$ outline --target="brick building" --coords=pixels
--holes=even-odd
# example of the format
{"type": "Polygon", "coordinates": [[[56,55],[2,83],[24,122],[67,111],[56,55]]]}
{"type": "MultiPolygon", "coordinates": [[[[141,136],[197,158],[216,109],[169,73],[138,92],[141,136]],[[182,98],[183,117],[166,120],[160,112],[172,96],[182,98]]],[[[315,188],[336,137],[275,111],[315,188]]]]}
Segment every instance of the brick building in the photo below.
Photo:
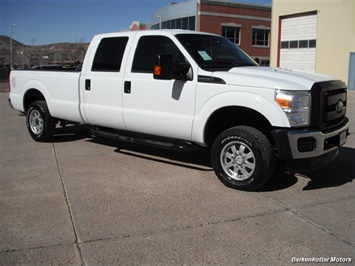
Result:
{"type": "Polygon", "coordinates": [[[200,0],[192,0],[177,3],[173,3],[158,10],[152,16],[153,21],[148,25],[147,29],[186,29],[213,33],[221,35],[227,38],[237,45],[252,57],[260,60],[262,65],[269,65],[270,55],[270,39],[271,17],[271,6],[252,4],[240,3],[232,1],[200,0]]]}
{"type": "Polygon", "coordinates": [[[141,30],[145,30],[147,29],[147,25],[143,23],[140,23],[139,21],[136,21],[132,22],[132,23],[130,27],[130,30],[133,31],[141,30]]]}

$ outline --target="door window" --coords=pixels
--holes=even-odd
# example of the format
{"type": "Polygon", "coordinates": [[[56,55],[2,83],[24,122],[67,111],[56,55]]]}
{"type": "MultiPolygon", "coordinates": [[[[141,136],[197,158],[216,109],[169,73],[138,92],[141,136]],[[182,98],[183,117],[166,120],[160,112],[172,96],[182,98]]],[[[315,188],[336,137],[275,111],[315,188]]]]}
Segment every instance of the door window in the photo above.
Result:
{"type": "Polygon", "coordinates": [[[111,72],[120,72],[121,64],[128,38],[129,37],[114,37],[112,38],[103,38],[100,43],[96,52],[93,63],[92,67],[92,71],[111,72]]]}
{"type": "Polygon", "coordinates": [[[173,60],[174,66],[178,66],[180,62],[181,63],[187,62],[185,58],[181,52],[171,39],[167,37],[163,36],[143,36],[139,41],[136,50],[133,62],[132,72],[149,73],[153,73],[154,66],[155,60],[155,56],[158,54],[169,54],[173,55],[173,60]]]}

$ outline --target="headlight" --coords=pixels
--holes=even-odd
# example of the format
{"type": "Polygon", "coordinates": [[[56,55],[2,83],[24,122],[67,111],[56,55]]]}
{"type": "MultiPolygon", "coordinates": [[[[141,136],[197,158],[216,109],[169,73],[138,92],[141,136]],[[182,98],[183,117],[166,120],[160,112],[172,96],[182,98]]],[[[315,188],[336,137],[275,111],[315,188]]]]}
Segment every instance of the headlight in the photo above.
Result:
{"type": "Polygon", "coordinates": [[[310,125],[311,105],[311,96],[309,91],[296,91],[276,90],[275,96],[275,100],[281,107],[285,113],[292,127],[301,127],[310,125]]]}

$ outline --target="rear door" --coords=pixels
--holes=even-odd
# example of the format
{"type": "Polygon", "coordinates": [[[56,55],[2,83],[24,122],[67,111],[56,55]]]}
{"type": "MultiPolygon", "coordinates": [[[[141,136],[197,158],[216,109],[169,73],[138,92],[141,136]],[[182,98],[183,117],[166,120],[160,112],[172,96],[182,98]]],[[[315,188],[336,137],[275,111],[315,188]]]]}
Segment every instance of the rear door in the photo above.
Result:
{"type": "Polygon", "coordinates": [[[98,43],[92,42],[91,45],[96,46],[96,52],[92,59],[85,59],[93,62],[92,65],[86,66],[85,75],[81,80],[82,93],[81,110],[86,122],[91,124],[121,129],[125,129],[122,114],[122,94],[124,70],[124,65],[127,57],[125,52],[129,46],[130,38],[127,36],[119,36],[115,37],[106,37],[99,39],[98,43]]]}
{"type": "Polygon", "coordinates": [[[125,86],[123,98],[123,115],[125,124],[128,130],[138,132],[142,132],[151,134],[188,140],[191,138],[191,133],[194,114],[194,109],[197,80],[196,76],[191,80],[157,80],[153,78],[153,72],[155,57],[158,54],[173,54],[174,66],[189,63],[185,56],[173,41],[167,36],[153,35],[143,36],[137,40],[136,48],[132,59],[128,63],[124,82],[125,86]]]}

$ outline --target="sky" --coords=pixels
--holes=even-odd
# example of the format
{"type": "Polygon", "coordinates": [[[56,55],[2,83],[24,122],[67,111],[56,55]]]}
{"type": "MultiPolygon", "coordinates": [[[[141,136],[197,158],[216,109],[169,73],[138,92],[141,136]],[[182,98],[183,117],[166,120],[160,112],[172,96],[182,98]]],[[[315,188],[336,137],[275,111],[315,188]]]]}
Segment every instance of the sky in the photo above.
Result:
{"type": "MultiPolygon", "coordinates": [[[[10,36],[12,31],[12,38],[27,45],[41,45],[62,42],[90,42],[94,35],[101,33],[128,30],[133,21],[139,21],[142,23],[150,23],[152,20],[152,14],[173,2],[184,2],[180,0],[77,0],[0,0],[0,35],[10,36]]],[[[239,2],[245,2],[259,4],[270,4],[272,0],[240,0],[239,2]]]]}

